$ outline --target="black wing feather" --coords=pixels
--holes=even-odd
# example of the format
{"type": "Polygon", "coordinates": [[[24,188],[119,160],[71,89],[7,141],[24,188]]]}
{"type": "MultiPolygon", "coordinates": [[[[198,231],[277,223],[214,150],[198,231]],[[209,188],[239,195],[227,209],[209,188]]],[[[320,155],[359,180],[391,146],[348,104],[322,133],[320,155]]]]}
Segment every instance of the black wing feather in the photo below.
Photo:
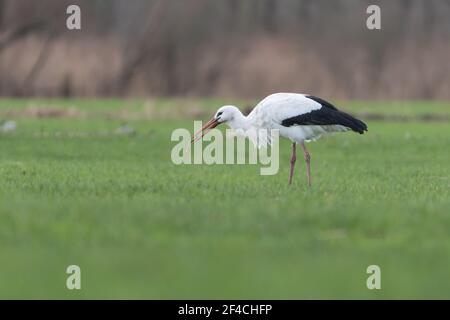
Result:
{"type": "Polygon", "coordinates": [[[341,125],[347,127],[356,132],[363,134],[367,129],[367,125],[363,122],[361,120],[357,119],[346,113],[338,110],[335,106],[328,102],[322,99],[312,96],[305,96],[308,98],[317,102],[323,106],[321,108],[313,111],[283,120],[281,124],[287,127],[295,125],[341,125]]]}

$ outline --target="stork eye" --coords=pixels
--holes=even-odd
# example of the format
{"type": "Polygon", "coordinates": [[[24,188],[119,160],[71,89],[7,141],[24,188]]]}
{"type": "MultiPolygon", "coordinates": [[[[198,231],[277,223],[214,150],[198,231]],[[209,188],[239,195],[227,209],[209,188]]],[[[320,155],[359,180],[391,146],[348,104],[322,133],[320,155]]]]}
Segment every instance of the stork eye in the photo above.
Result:
{"type": "Polygon", "coordinates": [[[221,115],[222,115],[223,112],[222,111],[217,113],[217,117],[221,115]]]}

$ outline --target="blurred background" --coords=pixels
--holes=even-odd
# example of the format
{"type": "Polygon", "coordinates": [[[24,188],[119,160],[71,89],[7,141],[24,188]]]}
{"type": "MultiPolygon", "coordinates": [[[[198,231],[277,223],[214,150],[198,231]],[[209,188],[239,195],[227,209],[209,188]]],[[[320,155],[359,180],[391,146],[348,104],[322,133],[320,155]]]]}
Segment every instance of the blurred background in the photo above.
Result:
{"type": "Polygon", "coordinates": [[[97,96],[145,97],[160,96],[192,97],[207,96],[245,98],[262,97],[270,93],[280,91],[305,92],[340,99],[380,100],[427,99],[450,100],[450,1],[435,0],[361,1],[337,0],[331,2],[322,0],[217,0],[132,0],[87,0],[83,1],[43,0],[0,0],[0,96],[92,97],[97,96]],[[69,31],[66,27],[66,9],[71,3],[81,6],[82,31],[69,31]],[[366,29],[367,6],[374,3],[381,7],[381,31],[366,29]]]}

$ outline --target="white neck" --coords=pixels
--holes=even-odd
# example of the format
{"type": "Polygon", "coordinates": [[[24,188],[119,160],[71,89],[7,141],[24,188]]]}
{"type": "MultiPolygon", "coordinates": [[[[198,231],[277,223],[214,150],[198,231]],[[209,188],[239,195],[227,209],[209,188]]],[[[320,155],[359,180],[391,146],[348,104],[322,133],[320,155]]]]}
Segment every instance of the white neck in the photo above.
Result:
{"type": "Polygon", "coordinates": [[[232,120],[227,121],[226,123],[230,128],[235,129],[241,129],[246,130],[250,128],[251,126],[251,122],[249,118],[245,116],[238,110],[237,110],[232,120]]]}

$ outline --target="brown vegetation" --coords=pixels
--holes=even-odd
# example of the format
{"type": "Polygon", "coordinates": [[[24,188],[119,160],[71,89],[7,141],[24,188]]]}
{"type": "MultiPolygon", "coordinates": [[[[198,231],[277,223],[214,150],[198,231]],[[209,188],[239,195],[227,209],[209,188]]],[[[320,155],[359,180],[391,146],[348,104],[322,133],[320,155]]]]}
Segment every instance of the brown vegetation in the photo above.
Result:
{"type": "Polygon", "coordinates": [[[0,0],[0,95],[26,96],[33,95],[60,96],[135,96],[206,96],[261,97],[269,93],[280,91],[306,92],[338,99],[450,99],[450,2],[445,0],[376,1],[382,9],[382,31],[371,31],[366,28],[366,8],[372,1],[338,0],[334,1],[314,0],[217,0],[142,0],[78,1],[44,0],[40,1],[18,0],[0,0]],[[82,7],[82,31],[68,31],[65,27],[65,8],[74,2],[82,7]]]}

